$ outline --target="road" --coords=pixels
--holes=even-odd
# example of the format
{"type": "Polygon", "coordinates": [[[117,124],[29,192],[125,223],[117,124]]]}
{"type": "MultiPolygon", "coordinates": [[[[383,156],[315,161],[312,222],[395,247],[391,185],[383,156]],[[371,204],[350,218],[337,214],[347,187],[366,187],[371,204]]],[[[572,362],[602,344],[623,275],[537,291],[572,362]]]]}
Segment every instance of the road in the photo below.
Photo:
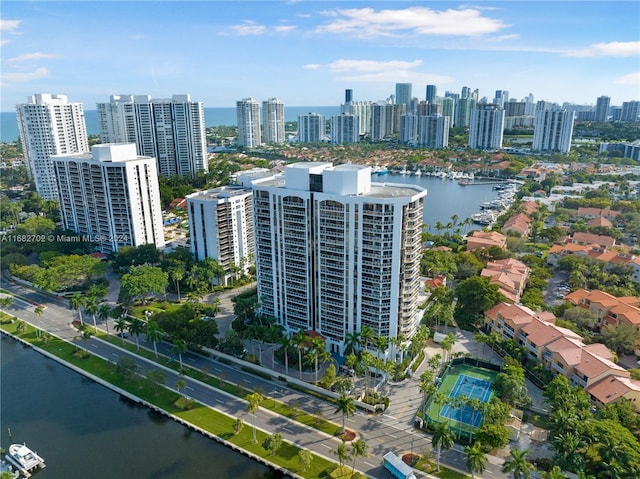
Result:
{"type": "MultiPolygon", "coordinates": [[[[92,337],[82,341],[82,345],[97,355],[112,361],[117,361],[119,357],[128,356],[138,364],[143,374],[152,369],[162,368],[166,374],[166,383],[170,388],[180,379],[187,381],[186,394],[200,402],[233,417],[240,417],[248,425],[252,425],[255,418],[256,427],[270,433],[279,432],[289,441],[334,461],[336,457],[333,453],[339,443],[337,439],[261,408],[254,418],[247,413],[247,402],[187,377],[180,376],[174,371],[155,364],[112,344],[92,337]]],[[[391,450],[398,454],[412,451],[420,453],[431,450],[430,437],[413,427],[412,419],[422,394],[417,390],[417,375],[404,384],[392,387],[396,393],[406,398],[403,413],[397,417],[391,413],[397,409],[381,415],[368,415],[360,412],[346,419],[346,425],[368,444],[369,457],[358,459],[357,468],[370,477],[385,479],[393,477],[382,466],[382,455],[391,450]]],[[[243,372],[237,366],[229,365],[187,351],[182,357],[184,363],[224,379],[232,378],[249,389],[261,388],[268,400],[276,399],[288,404],[298,403],[303,411],[315,414],[320,410],[323,417],[338,424],[342,423],[342,416],[335,413],[334,405],[288,388],[283,382],[266,380],[243,372]]],[[[27,300],[16,299],[5,311],[66,340],[71,340],[78,334],[71,324],[77,314],[69,309],[66,302],[2,279],[1,287],[27,300]],[[34,312],[36,304],[44,306],[44,312],[38,317],[34,312]]],[[[456,445],[453,449],[442,453],[442,464],[464,471],[465,457],[460,446],[456,445]]],[[[500,461],[490,456],[484,477],[503,478],[508,477],[500,471],[500,461]]],[[[171,344],[162,343],[157,346],[161,355],[172,356],[171,344]]],[[[140,337],[140,346],[153,350],[153,346],[140,337]]],[[[113,324],[109,324],[109,330],[114,331],[113,324]]],[[[392,397],[392,405],[397,400],[392,397]]]]}

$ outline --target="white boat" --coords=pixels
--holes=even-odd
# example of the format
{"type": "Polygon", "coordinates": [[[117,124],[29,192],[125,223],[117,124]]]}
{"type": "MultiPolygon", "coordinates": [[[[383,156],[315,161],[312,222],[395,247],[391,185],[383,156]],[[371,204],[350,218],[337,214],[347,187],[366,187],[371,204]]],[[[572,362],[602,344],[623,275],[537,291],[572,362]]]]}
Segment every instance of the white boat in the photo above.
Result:
{"type": "Polygon", "coordinates": [[[25,475],[35,469],[41,469],[45,467],[45,462],[38,454],[31,450],[24,444],[13,444],[9,446],[8,452],[5,457],[7,461],[18,469],[18,471],[25,475]]]}

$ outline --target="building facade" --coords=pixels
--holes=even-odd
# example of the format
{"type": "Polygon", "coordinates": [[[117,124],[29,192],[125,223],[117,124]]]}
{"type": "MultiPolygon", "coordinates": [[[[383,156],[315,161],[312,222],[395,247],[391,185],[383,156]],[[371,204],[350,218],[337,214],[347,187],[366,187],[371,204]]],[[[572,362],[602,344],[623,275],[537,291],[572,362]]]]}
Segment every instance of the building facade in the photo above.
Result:
{"type": "Polygon", "coordinates": [[[343,114],[339,115],[333,115],[331,118],[331,144],[346,144],[357,143],[359,140],[359,119],[357,116],[350,114],[343,114]]]}
{"type": "Polygon", "coordinates": [[[92,241],[100,252],[106,253],[117,252],[121,247],[153,244],[160,249],[165,246],[156,161],[153,157],[138,156],[135,143],[93,145],[91,153],[56,156],[52,159],[58,188],[58,197],[63,228],[85,236],[87,241],[92,241]]]}
{"type": "Polygon", "coordinates": [[[368,326],[381,336],[410,338],[415,332],[421,316],[418,309],[419,271],[421,252],[421,227],[425,190],[415,185],[371,183],[371,168],[360,165],[346,164],[334,167],[331,163],[312,163],[289,164],[284,175],[253,182],[256,265],[262,314],[273,317],[289,332],[313,330],[325,337],[327,350],[343,354],[347,335],[368,326]]]}
{"type": "Polygon", "coordinates": [[[598,123],[603,123],[607,121],[609,115],[610,101],[610,97],[606,96],[601,96],[597,98],[595,112],[594,121],[598,123]]]}
{"type": "Polygon", "coordinates": [[[203,103],[191,100],[190,95],[173,95],[171,99],[153,99],[148,95],[111,95],[109,103],[98,103],[97,107],[100,135],[103,143],[135,143],[138,155],[156,158],[159,173],[164,176],[192,176],[201,171],[208,171],[204,109],[203,103]]]}
{"type": "Polygon", "coordinates": [[[260,113],[259,103],[252,98],[246,98],[236,102],[236,107],[238,135],[238,145],[247,148],[253,148],[259,146],[261,143],[262,136],[261,132],[260,113]]]}
{"type": "Polygon", "coordinates": [[[438,114],[425,116],[419,116],[418,138],[419,142],[419,146],[423,147],[436,149],[445,148],[448,146],[449,129],[449,118],[438,114]]]}
{"type": "Polygon", "coordinates": [[[262,114],[263,116],[263,142],[267,144],[282,144],[286,142],[285,131],[285,126],[284,105],[278,98],[272,98],[263,102],[262,114]]]}
{"type": "Polygon", "coordinates": [[[412,83],[395,83],[395,104],[405,104],[408,110],[412,99],[412,83]]]}
{"type": "Polygon", "coordinates": [[[27,103],[16,105],[19,131],[29,175],[34,180],[38,196],[48,200],[58,200],[57,184],[51,157],[55,155],[89,152],[89,147],[83,105],[79,103],[69,103],[67,97],[63,95],[37,94],[27,98],[27,103]]]}
{"type": "Polygon", "coordinates": [[[492,150],[502,148],[504,124],[504,110],[493,104],[479,104],[477,109],[473,110],[470,117],[469,146],[471,148],[485,150],[492,150]]]}
{"type": "Polygon", "coordinates": [[[532,148],[535,151],[554,151],[566,153],[570,151],[572,135],[575,117],[575,112],[570,112],[566,110],[557,108],[537,110],[535,119],[533,143],[532,148]]]}
{"type": "Polygon", "coordinates": [[[311,112],[307,114],[298,116],[298,141],[302,143],[316,143],[324,141],[326,134],[326,124],[324,115],[311,112]]]}
{"type": "Polygon", "coordinates": [[[187,196],[187,207],[189,220],[191,251],[195,258],[200,261],[206,258],[213,258],[225,270],[225,278],[219,278],[222,284],[226,284],[228,280],[247,272],[253,258],[254,250],[252,199],[251,187],[242,185],[230,185],[209,190],[197,192],[187,196]]]}
{"type": "Polygon", "coordinates": [[[371,108],[372,102],[368,101],[352,101],[341,105],[341,113],[352,114],[359,118],[359,132],[360,136],[369,134],[371,130],[371,108]]]}

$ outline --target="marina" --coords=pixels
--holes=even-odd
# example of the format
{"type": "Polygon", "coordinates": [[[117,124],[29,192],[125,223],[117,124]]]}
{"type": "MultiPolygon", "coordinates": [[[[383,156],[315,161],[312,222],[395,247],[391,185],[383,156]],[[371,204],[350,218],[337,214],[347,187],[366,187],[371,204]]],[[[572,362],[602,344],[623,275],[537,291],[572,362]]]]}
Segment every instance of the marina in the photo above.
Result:
{"type": "Polygon", "coordinates": [[[20,475],[25,478],[29,478],[35,472],[46,467],[45,462],[38,454],[27,447],[26,444],[11,444],[5,457],[6,461],[13,466],[20,475]]]}

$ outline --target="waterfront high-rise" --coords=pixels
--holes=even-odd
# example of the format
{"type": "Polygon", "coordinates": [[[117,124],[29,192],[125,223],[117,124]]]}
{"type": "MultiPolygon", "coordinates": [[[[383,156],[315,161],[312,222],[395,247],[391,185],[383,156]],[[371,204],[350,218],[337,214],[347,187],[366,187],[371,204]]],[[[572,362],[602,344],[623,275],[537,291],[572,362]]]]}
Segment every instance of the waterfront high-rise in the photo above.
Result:
{"type": "Polygon", "coordinates": [[[261,134],[260,113],[259,103],[252,98],[246,98],[236,102],[237,125],[238,145],[247,148],[253,148],[260,145],[262,136],[261,134]]]}
{"type": "Polygon", "coordinates": [[[640,113],[640,101],[630,101],[626,102],[623,102],[621,116],[620,121],[625,122],[638,122],[640,113]]]}
{"type": "Polygon", "coordinates": [[[85,236],[94,243],[97,249],[104,253],[117,252],[121,247],[153,244],[160,249],[165,245],[156,162],[155,158],[138,155],[134,143],[93,145],[90,153],[56,156],[52,158],[56,181],[63,229],[70,230],[85,236]]]}
{"type": "Polygon", "coordinates": [[[176,176],[194,176],[201,171],[208,171],[204,109],[203,103],[191,100],[190,95],[173,95],[171,99],[153,99],[148,95],[111,95],[109,103],[98,103],[97,107],[100,135],[103,143],[135,143],[138,155],[156,158],[159,174],[167,177],[176,176]]]}
{"type": "Polygon", "coordinates": [[[372,101],[352,101],[341,106],[341,113],[352,114],[359,118],[359,135],[365,135],[371,132],[371,109],[372,101]]]}
{"type": "Polygon", "coordinates": [[[493,98],[493,103],[502,108],[504,108],[505,102],[506,104],[509,100],[509,92],[505,90],[496,90],[494,100],[493,98]]]}
{"type": "Polygon", "coordinates": [[[359,119],[357,116],[350,114],[343,114],[339,115],[332,115],[330,125],[331,133],[331,144],[346,144],[357,143],[359,140],[359,119]]]}
{"type": "Polygon", "coordinates": [[[55,155],[89,152],[89,147],[83,107],[82,103],[70,103],[65,95],[37,94],[28,97],[27,103],[16,105],[19,132],[29,176],[34,180],[37,193],[41,197],[48,200],[58,200],[57,186],[51,157],[55,155]]]}
{"type": "Polygon", "coordinates": [[[438,100],[441,108],[441,112],[442,116],[449,117],[449,125],[454,125],[455,111],[455,98],[451,97],[443,97],[438,100]]]}
{"type": "Polygon", "coordinates": [[[575,112],[570,112],[565,109],[555,108],[540,108],[536,113],[535,119],[533,143],[532,150],[537,151],[554,151],[566,153],[570,150],[573,129],[575,116],[575,112]]]}
{"type": "Polygon", "coordinates": [[[285,134],[284,104],[278,98],[271,98],[263,102],[262,114],[263,118],[263,143],[270,144],[282,144],[286,141],[285,134]]]}
{"type": "Polygon", "coordinates": [[[418,133],[419,117],[414,114],[408,114],[400,116],[400,132],[399,136],[401,144],[409,145],[413,145],[417,143],[418,133]]]}
{"type": "Polygon", "coordinates": [[[455,112],[455,119],[453,123],[455,127],[459,127],[466,128],[469,126],[470,118],[471,111],[475,108],[476,103],[474,99],[468,98],[462,98],[457,101],[455,112]]]}
{"type": "Polygon", "coordinates": [[[597,100],[595,111],[594,121],[598,123],[603,123],[607,121],[609,113],[610,101],[610,97],[606,96],[599,96],[597,100]]]}
{"type": "Polygon", "coordinates": [[[400,334],[409,340],[415,332],[421,317],[418,301],[423,204],[427,191],[416,185],[371,183],[371,167],[352,164],[334,166],[330,163],[302,162],[287,165],[284,175],[253,182],[254,219],[257,281],[261,312],[265,317],[272,317],[290,333],[313,330],[325,337],[328,351],[343,354],[347,335],[369,327],[382,337],[397,338],[400,334]]]}
{"type": "Polygon", "coordinates": [[[326,126],[325,117],[319,114],[310,112],[310,113],[298,116],[298,141],[301,143],[317,143],[325,140],[326,133],[326,126]]]}
{"type": "Polygon", "coordinates": [[[187,196],[187,208],[189,219],[189,224],[191,251],[195,258],[200,261],[209,258],[215,259],[224,270],[224,275],[217,279],[220,283],[225,284],[239,274],[245,274],[251,265],[251,259],[254,253],[254,239],[252,201],[252,193],[250,185],[239,184],[220,187],[213,189],[197,192],[187,196]]]}
{"type": "Polygon", "coordinates": [[[436,149],[447,148],[449,135],[450,123],[449,117],[444,116],[437,114],[419,117],[418,136],[419,146],[429,148],[436,149]]]}
{"type": "Polygon", "coordinates": [[[353,90],[351,89],[345,89],[345,103],[349,103],[353,101],[353,90]]]}
{"type": "Polygon", "coordinates": [[[395,83],[395,104],[405,104],[409,110],[409,108],[412,98],[412,83],[395,83]]]}
{"type": "Polygon", "coordinates": [[[479,104],[477,108],[472,111],[470,117],[469,148],[492,150],[502,148],[504,124],[504,110],[496,105],[492,104],[479,104]]]}

